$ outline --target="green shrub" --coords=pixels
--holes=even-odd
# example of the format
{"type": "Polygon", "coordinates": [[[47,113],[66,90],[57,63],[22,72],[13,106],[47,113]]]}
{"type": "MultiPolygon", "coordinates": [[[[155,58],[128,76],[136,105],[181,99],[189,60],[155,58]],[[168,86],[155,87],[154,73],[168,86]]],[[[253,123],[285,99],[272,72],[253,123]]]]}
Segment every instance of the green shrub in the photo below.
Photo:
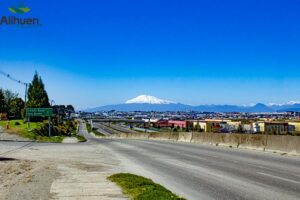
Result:
{"type": "Polygon", "coordinates": [[[15,124],[15,126],[20,126],[21,125],[20,122],[16,121],[15,124]]]}

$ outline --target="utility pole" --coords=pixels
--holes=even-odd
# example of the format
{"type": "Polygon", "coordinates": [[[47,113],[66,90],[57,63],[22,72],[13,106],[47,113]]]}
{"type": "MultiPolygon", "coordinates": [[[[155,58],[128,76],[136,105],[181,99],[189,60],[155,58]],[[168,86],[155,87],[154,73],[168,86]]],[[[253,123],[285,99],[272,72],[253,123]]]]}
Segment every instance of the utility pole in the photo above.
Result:
{"type": "MultiPolygon", "coordinates": [[[[27,95],[28,89],[28,83],[24,83],[25,87],[25,106],[24,110],[25,108],[25,112],[26,114],[27,103],[27,99],[28,93],[27,95]]],[[[28,131],[30,128],[30,118],[28,115],[28,121],[27,119],[28,127],[28,131]]]]}
{"type": "MultiPolygon", "coordinates": [[[[51,116],[49,116],[48,120],[49,124],[48,122],[49,126],[48,128],[49,130],[49,137],[51,137],[51,116]]],[[[52,109],[53,102],[54,103],[55,103],[54,99],[53,101],[52,99],[50,103],[52,109]]]]}
{"type": "Polygon", "coordinates": [[[27,95],[28,83],[25,83],[25,109],[26,107],[27,99],[27,95]]]}

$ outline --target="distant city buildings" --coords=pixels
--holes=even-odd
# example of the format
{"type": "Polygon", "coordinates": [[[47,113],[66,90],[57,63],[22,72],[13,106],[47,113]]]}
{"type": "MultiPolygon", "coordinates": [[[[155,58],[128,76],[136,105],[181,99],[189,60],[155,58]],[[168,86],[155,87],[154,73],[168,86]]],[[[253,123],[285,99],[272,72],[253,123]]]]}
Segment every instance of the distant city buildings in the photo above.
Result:
{"type": "Polygon", "coordinates": [[[106,112],[89,113],[76,113],[82,117],[109,119],[120,119],[143,120],[144,124],[138,126],[145,126],[142,128],[152,128],[158,130],[185,131],[189,131],[221,133],[241,133],[256,134],[260,133],[265,134],[277,134],[281,135],[290,134],[300,134],[300,116],[299,112],[266,113],[223,113],[201,112],[147,112],[138,111],[134,112],[126,112],[112,111],[106,112]]]}

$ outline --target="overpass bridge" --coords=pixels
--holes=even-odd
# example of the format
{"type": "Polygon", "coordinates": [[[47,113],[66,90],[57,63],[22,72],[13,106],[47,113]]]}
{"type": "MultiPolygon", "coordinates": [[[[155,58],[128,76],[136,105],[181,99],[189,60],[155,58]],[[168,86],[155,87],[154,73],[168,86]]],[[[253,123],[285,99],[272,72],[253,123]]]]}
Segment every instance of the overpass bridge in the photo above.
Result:
{"type": "Polygon", "coordinates": [[[87,117],[83,119],[89,120],[92,120],[94,122],[111,123],[113,122],[122,123],[120,122],[131,123],[142,124],[147,123],[143,120],[139,120],[125,119],[114,118],[110,119],[104,118],[106,119],[102,118],[103,119],[99,118],[87,117]]]}

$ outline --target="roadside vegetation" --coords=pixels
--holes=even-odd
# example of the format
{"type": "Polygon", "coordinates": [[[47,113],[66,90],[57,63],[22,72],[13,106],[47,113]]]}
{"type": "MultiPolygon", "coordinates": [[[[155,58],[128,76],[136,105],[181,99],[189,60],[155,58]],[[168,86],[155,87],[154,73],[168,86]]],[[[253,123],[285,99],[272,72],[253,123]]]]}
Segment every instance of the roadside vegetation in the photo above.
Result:
{"type": "Polygon", "coordinates": [[[104,134],[98,131],[98,129],[94,129],[93,132],[95,135],[102,136],[106,136],[104,134]]]}
{"type": "Polygon", "coordinates": [[[80,135],[76,135],[75,137],[77,138],[79,142],[86,142],[87,141],[85,137],[80,135]]]}
{"type": "Polygon", "coordinates": [[[92,132],[92,128],[90,123],[86,123],[86,127],[88,132],[91,133],[92,132]]]}
{"type": "Polygon", "coordinates": [[[152,199],[159,200],[184,200],[184,198],[182,198],[174,194],[173,193],[162,186],[153,182],[151,179],[149,179],[139,176],[127,173],[119,173],[121,174],[116,174],[109,177],[107,179],[118,184],[122,189],[125,194],[129,195],[132,200],[154,200],[152,199]]]}
{"type": "Polygon", "coordinates": [[[81,137],[77,137],[77,127],[78,122],[70,117],[75,111],[73,105],[56,105],[52,106],[49,101],[48,95],[45,89],[44,84],[40,76],[35,72],[32,82],[28,86],[28,90],[27,94],[28,100],[26,103],[22,100],[17,93],[15,93],[10,90],[4,90],[0,88],[0,124],[6,131],[6,132],[19,135],[19,136],[27,138],[31,140],[35,140],[47,142],[60,142],[65,138],[63,137],[72,136],[76,137],[81,141],[85,140],[81,137]],[[27,117],[25,113],[26,108],[53,108],[53,115],[50,122],[51,135],[49,138],[49,122],[48,117],[30,117],[30,128],[28,128],[27,117]],[[9,128],[7,130],[7,123],[9,124],[9,128]]]}
{"type": "MultiPolygon", "coordinates": [[[[23,120],[12,120],[8,122],[10,127],[9,129],[6,129],[6,132],[15,134],[21,137],[27,138],[31,140],[34,140],[46,142],[60,142],[62,141],[64,137],[62,136],[58,136],[50,137],[37,134],[36,131],[41,129],[42,128],[44,123],[42,122],[31,122],[30,125],[31,129],[28,129],[27,122],[23,120]]],[[[0,126],[2,126],[5,130],[7,121],[0,121],[0,126]]]]}

